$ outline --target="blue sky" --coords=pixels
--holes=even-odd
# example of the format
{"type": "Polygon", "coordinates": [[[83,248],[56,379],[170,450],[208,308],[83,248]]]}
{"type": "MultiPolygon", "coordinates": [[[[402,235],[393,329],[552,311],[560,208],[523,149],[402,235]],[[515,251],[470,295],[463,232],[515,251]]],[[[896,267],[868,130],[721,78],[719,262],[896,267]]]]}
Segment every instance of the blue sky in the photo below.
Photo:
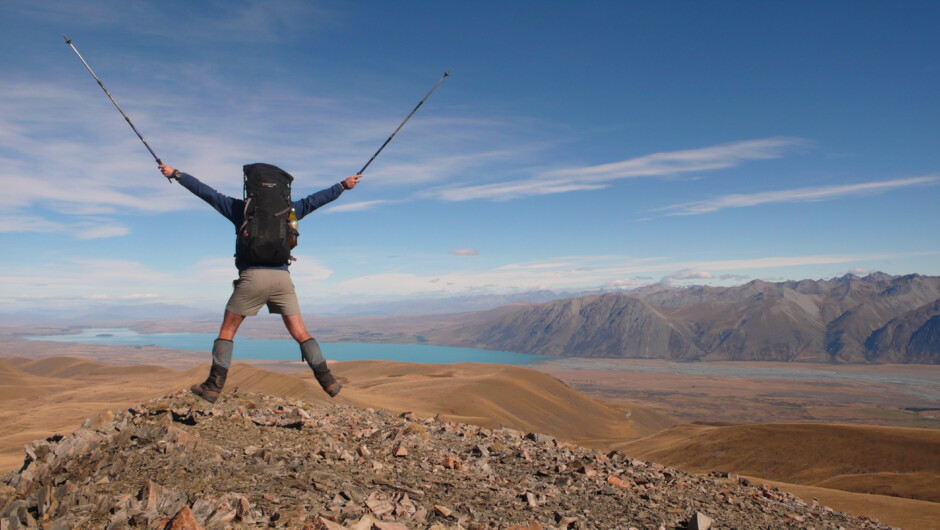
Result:
{"type": "Polygon", "coordinates": [[[299,1],[137,2],[55,2],[6,0],[0,5],[3,83],[0,87],[0,237],[6,250],[0,262],[0,299],[5,311],[82,308],[111,303],[164,302],[220,310],[231,290],[234,240],[232,225],[197,198],[158,175],[153,160],[60,36],[67,34],[162,159],[230,195],[241,195],[241,165],[261,161],[277,164],[295,175],[295,198],[325,188],[359,169],[445,70],[452,73],[368,170],[360,186],[304,220],[292,273],[303,305],[320,308],[339,303],[552,289],[561,290],[638,286],[652,283],[733,285],[756,279],[830,278],[853,270],[940,275],[940,148],[940,36],[940,2],[303,2],[299,1]]]}

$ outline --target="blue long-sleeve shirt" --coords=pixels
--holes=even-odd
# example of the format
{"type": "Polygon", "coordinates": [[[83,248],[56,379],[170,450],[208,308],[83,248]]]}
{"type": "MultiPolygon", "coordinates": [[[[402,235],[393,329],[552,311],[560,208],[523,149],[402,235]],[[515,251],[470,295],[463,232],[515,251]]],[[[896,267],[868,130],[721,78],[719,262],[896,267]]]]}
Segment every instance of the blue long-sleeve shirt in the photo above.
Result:
{"type": "MultiPolygon", "coordinates": [[[[179,183],[191,192],[202,199],[234,224],[236,232],[244,221],[244,200],[235,198],[222,194],[210,186],[206,185],[190,174],[182,172],[180,174],[179,183]]],[[[332,202],[340,196],[345,189],[338,183],[330,187],[312,194],[302,199],[293,201],[292,205],[299,220],[320,207],[332,202]]],[[[239,259],[236,252],[236,268],[240,271],[251,268],[261,268],[287,270],[289,265],[269,266],[251,264],[239,259]]]]}

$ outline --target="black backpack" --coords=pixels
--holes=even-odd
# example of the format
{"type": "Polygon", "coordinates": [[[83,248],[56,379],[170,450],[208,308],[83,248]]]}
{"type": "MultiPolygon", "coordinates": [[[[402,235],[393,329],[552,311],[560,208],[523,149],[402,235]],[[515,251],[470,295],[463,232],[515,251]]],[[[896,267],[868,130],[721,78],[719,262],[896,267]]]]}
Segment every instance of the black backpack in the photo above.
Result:
{"type": "Polygon", "coordinates": [[[244,165],[244,221],[239,229],[236,247],[236,258],[245,263],[255,265],[276,266],[290,264],[292,247],[289,235],[289,219],[291,211],[291,185],[293,178],[290,174],[275,166],[263,163],[244,165]]]}

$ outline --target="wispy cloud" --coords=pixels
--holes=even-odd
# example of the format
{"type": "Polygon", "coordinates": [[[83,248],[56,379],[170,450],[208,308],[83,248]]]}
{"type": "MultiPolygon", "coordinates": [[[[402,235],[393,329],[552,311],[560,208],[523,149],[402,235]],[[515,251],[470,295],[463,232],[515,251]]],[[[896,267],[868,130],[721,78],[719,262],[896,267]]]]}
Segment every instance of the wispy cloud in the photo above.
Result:
{"type": "Polygon", "coordinates": [[[466,248],[455,249],[450,251],[450,254],[461,256],[477,256],[479,253],[478,249],[466,248]]]}
{"type": "Polygon", "coordinates": [[[538,179],[471,186],[445,188],[430,191],[422,195],[427,197],[447,201],[456,202],[480,199],[503,201],[530,196],[534,196],[581,191],[599,190],[607,187],[607,184],[600,184],[552,181],[542,181],[538,179]]]}
{"type": "Polygon", "coordinates": [[[727,168],[738,166],[746,161],[776,158],[798,146],[805,145],[806,141],[795,138],[765,138],[724,144],[697,149],[662,152],[616,162],[590,166],[565,168],[543,171],[528,179],[479,185],[445,187],[427,191],[426,196],[447,201],[462,201],[478,199],[507,200],[530,196],[603,189],[612,181],[631,178],[675,176],[727,168]]]}
{"type": "MultiPolygon", "coordinates": [[[[0,302],[8,302],[13,307],[36,307],[77,308],[84,307],[90,301],[145,299],[162,302],[212,307],[219,307],[231,293],[232,281],[238,275],[231,257],[206,259],[169,271],[131,260],[75,258],[43,262],[38,265],[17,263],[0,265],[0,302]],[[37,268],[41,270],[41,274],[36,273],[37,268]]],[[[331,277],[334,271],[313,255],[299,254],[291,269],[291,277],[296,284],[305,286],[318,285],[331,277]]]]}
{"type": "Polygon", "coordinates": [[[354,202],[337,205],[332,205],[324,209],[322,213],[333,213],[352,212],[368,210],[380,205],[400,201],[384,200],[372,200],[370,201],[364,201],[354,202]]]}
{"type": "Polygon", "coordinates": [[[554,261],[550,262],[521,264],[510,264],[498,267],[494,270],[502,271],[515,270],[532,270],[547,269],[570,268],[573,264],[570,262],[558,261],[559,262],[554,261]]]}
{"type": "Polygon", "coordinates": [[[695,149],[656,153],[624,161],[580,168],[562,169],[545,173],[546,178],[559,177],[603,182],[618,179],[651,176],[662,176],[727,168],[736,166],[745,161],[778,158],[793,147],[806,144],[805,140],[794,138],[777,137],[736,142],[695,149]]]}
{"type": "Polygon", "coordinates": [[[123,225],[107,222],[103,224],[90,226],[83,229],[79,229],[74,232],[76,238],[82,240],[86,240],[113,237],[117,237],[127,235],[130,231],[128,227],[123,225]]]}
{"type": "MultiPolygon", "coordinates": [[[[470,153],[441,156],[430,156],[416,157],[411,161],[397,161],[384,165],[377,177],[378,182],[404,185],[436,183],[480,170],[490,165],[502,163],[516,159],[527,152],[532,152],[542,147],[537,144],[529,146],[521,146],[511,149],[490,149],[485,146],[481,148],[477,147],[470,153]]],[[[413,143],[412,147],[402,148],[406,152],[414,151],[415,146],[426,146],[434,143],[431,138],[413,143]]],[[[486,135],[487,131],[479,130],[479,135],[486,135]]],[[[457,124],[453,125],[457,127],[466,127],[457,124]]]]}
{"type": "Polygon", "coordinates": [[[748,194],[731,194],[708,200],[671,205],[655,210],[669,212],[665,215],[696,215],[715,212],[723,209],[745,207],[774,203],[827,201],[852,196],[879,193],[902,188],[932,184],[940,181],[940,177],[931,175],[920,177],[853,184],[837,186],[810,187],[748,194]]]}
{"type": "Polygon", "coordinates": [[[668,270],[691,270],[715,272],[720,271],[736,271],[752,269],[760,269],[794,267],[810,265],[837,264],[865,261],[888,259],[897,256],[890,254],[849,254],[845,255],[816,255],[794,256],[776,256],[730,260],[719,260],[688,262],[677,262],[643,265],[631,269],[637,272],[650,272],[668,270]]]}
{"type": "Polygon", "coordinates": [[[0,287],[10,297],[28,299],[32,297],[77,297],[88,298],[105,296],[118,297],[136,294],[157,292],[174,280],[172,275],[159,271],[137,262],[126,260],[73,258],[66,260],[42,264],[42,275],[35,274],[35,265],[12,265],[0,268],[0,287]]]}
{"type": "MultiPolygon", "coordinates": [[[[223,96],[207,100],[197,89],[167,92],[144,85],[126,84],[118,90],[108,85],[162,158],[228,195],[241,196],[241,164],[257,161],[274,162],[295,174],[297,194],[325,187],[354,172],[389,132],[389,124],[400,118],[385,102],[367,101],[351,93],[338,100],[306,95],[288,86],[235,92],[220,86],[223,96]]],[[[101,224],[105,216],[138,211],[157,213],[204,208],[200,201],[158,175],[147,152],[76,60],[75,83],[64,84],[38,78],[8,79],[0,88],[0,184],[6,191],[0,198],[0,207],[13,217],[30,217],[28,212],[37,205],[54,204],[58,214],[71,217],[70,225],[101,224]]],[[[512,127],[497,119],[432,116],[409,124],[410,142],[400,142],[387,151],[363,187],[362,202],[332,205],[326,212],[362,211],[410,197],[415,184],[453,181],[466,171],[482,171],[539,149],[538,143],[509,142],[516,148],[496,145],[512,127]],[[465,143],[453,143],[452,130],[469,135],[465,143]],[[383,198],[371,200],[369,191],[382,187],[383,198]]],[[[4,231],[60,231],[61,225],[16,222],[5,225],[4,231]]],[[[210,93],[221,80],[202,74],[194,84],[206,81],[210,93]]],[[[197,66],[182,64],[173,67],[198,71],[197,66]]],[[[97,234],[118,235],[115,228],[97,234]]]]}
{"type": "Polygon", "coordinates": [[[682,280],[697,280],[712,279],[715,277],[711,272],[705,271],[682,270],[664,276],[660,282],[662,283],[671,285],[677,283],[682,280]]]}
{"type": "Polygon", "coordinates": [[[291,275],[299,284],[311,284],[316,281],[327,280],[333,275],[334,271],[328,267],[319,259],[311,255],[301,254],[295,254],[296,260],[291,266],[291,275]]]}
{"type": "Polygon", "coordinates": [[[165,39],[178,39],[185,35],[190,39],[214,41],[231,39],[231,35],[237,35],[240,42],[266,42],[282,40],[309,30],[311,24],[321,27],[335,24],[338,13],[325,7],[319,2],[305,2],[301,0],[252,0],[236,2],[212,1],[206,3],[215,6],[209,10],[211,17],[185,4],[152,4],[145,2],[123,2],[119,0],[107,0],[91,3],[49,2],[36,2],[9,0],[7,8],[27,17],[33,17],[39,20],[59,22],[63,27],[128,27],[138,34],[148,36],[159,36],[165,39]]]}
{"type": "Polygon", "coordinates": [[[15,233],[53,233],[69,235],[80,240],[86,240],[122,236],[129,233],[129,229],[124,225],[108,219],[87,218],[75,223],[63,223],[37,216],[29,215],[0,215],[0,232],[15,233]]]}

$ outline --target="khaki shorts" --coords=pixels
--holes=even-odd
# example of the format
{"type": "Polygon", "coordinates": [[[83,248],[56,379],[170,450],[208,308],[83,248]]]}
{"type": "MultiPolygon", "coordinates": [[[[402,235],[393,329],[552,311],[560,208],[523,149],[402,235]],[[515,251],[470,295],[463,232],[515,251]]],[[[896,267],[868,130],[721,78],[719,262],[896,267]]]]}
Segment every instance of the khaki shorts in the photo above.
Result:
{"type": "Polygon", "coordinates": [[[241,272],[238,280],[233,281],[234,291],[228,302],[226,309],[233,313],[244,316],[253,316],[257,314],[263,305],[267,305],[269,313],[287,316],[297,315],[301,313],[294,286],[290,278],[289,272],[285,270],[251,268],[241,272]]]}

